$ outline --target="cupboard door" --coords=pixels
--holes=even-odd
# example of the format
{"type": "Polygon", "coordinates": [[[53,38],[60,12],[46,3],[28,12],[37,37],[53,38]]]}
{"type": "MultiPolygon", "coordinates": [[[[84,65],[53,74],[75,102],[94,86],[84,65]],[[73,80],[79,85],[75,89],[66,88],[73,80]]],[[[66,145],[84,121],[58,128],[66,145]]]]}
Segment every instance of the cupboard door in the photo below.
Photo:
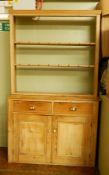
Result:
{"type": "Polygon", "coordinates": [[[15,162],[34,163],[46,163],[50,162],[51,148],[51,131],[51,117],[47,116],[40,116],[32,114],[25,114],[15,113],[14,116],[14,156],[15,162]]]}
{"type": "Polygon", "coordinates": [[[90,116],[81,117],[63,116],[56,116],[58,117],[54,117],[53,122],[53,146],[52,153],[53,157],[52,157],[54,165],[55,164],[61,164],[79,166],[79,165],[82,166],[90,165],[90,160],[91,142],[91,129],[90,116]]]}

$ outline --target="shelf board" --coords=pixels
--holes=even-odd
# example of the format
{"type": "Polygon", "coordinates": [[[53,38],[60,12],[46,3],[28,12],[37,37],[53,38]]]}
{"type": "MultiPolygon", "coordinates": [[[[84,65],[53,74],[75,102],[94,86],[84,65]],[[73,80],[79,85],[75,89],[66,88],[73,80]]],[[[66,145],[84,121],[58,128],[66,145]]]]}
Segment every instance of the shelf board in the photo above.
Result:
{"type": "Polygon", "coordinates": [[[91,42],[81,43],[68,43],[54,42],[33,42],[29,41],[27,42],[23,41],[19,41],[14,43],[16,45],[40,45],[38,46],[42,45],[43,47],[43,45],[54,46],[94,46],[97,44],[95,42],[91,42]]]}
{"type": "Polygon", "coordinates": [[[9,13],[15,16],[22,16],[20,17],[25,16],[40,16],[51,17],[49,16],[53,17],[57,17],[55,16],[60,17],[67,17],[78,16],[76,17],[85,16],[96,16],[101,14],[101,10],[10,10],[9,13]]]}
{"type": "Polygon", "coordinates": [[[71,64],[67,65],[69,64],[65,65],[59,65],[61,64],[56,65],[52,65],[48,64],[49,65],[43,65],[35,64],[37,65],[28,64],[22,65],[24,64],[17,64],[14,66],[18,69],[35,69],[42,70],[40,69],[45,70],[46,69],[47,70],[51,70],[49,69],[54,70],[80,70],[93,69],[94,67],[94,65],[69,65],[71,64]]]}

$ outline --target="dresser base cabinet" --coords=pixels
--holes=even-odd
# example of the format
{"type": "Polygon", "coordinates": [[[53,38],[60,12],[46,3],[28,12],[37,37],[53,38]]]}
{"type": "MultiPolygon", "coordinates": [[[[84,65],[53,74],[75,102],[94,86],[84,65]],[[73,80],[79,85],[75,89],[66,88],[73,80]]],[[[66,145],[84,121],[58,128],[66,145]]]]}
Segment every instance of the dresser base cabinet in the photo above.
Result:
{"type": "Polygon", "coordinates": [[[66,100],[63,98],[57,99],[53,97],[49,99],[45,98],[41,99],[36,96],[36,98],[31,96],[20,97],[19,95],[9,97],[9,104],[8,127],[8,158],[9,162],[23,163],[44,164],[71,165],[69,166],[94,166],[95,162],[96,144],[97,119],[98,107],[98,101],[89,99],[79,99],[81,100],[76,99],[66,100]]]}

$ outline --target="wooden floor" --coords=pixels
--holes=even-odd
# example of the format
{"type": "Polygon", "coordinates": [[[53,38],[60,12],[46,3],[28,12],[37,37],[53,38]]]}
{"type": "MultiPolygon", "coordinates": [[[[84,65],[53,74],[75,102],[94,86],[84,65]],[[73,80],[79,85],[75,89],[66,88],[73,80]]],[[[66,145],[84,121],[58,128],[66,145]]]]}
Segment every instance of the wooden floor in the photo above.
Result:
{"type": "Polygon", "coordinates": [[[35,165],[27,164],[29,165],[25,164],[11,164],[7,162],[7,149],[5,148],[0,148],[0,175],[98,175],[98,171],[94,168],[88,168],[74,167],[62,166],[58,166],[42,165],[35,165]]]}

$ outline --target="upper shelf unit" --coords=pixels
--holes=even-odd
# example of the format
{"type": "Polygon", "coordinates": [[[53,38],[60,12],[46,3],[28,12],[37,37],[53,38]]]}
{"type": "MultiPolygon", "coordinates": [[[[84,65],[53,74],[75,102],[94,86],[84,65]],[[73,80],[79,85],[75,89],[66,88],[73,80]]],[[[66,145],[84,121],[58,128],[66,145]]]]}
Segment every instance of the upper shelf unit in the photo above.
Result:
{"type": "Polygon", "coordinates": [[[12,10],[10,13],[10,37],[11,69],[11,94],[20,93],[27,93],[29,94],[34,93],[51,94],[51,93],[76,95],[93,96],[97,96],[98,78],[99,47],[100,21],[100,17],[101,11],[97,10],[62,10],[20,11],[16,11],[12,10]]]}

